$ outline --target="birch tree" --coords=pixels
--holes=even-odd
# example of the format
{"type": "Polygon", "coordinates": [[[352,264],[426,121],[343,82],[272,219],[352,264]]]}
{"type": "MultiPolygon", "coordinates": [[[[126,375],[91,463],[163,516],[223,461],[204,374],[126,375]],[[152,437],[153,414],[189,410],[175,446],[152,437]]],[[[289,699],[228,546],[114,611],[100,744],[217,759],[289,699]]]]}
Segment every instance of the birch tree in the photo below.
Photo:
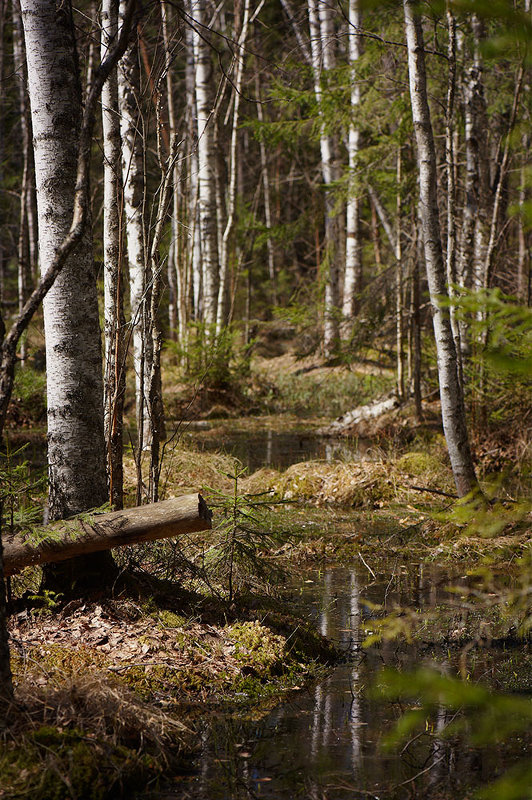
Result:
{"type": "MultiPolygon", "coordinates": [[[[81,218],[82,228],[76,248],[66,259],[58,276],[44,299],[47,375],[49,490],[49,512],[52,519],[64,518],[104,504],[107,498],[103,420],[103,384],[96,277],[88,212],[88,194],[79,195],[79,181],[88,182],[88,154],[91,125],[81,127],[82,115],[81,87],[77,64],[71,6],[67,3],[51,3],[46,0],[22,0],[21,5],[25,36],[29,91],[33,126],[41,272],[46,276],[75,221],[81,218]]],[[[112,570],[113,562],[109,554],[73,560],[48,572],[46,579],[50,586],[65,591],[98,583],[112,570]]],[[[87,105],[93,111],[94,91],[87,105]]],[[[130,6],[125,23],[128,28],[131,15],[130,6]]]]}
{"type": "MultiPolygon", "coordinates": [[[[337,223],[331,186],[336,176],[333,138],[326,131],[323,122],[320,137],[320,146],[322,177],[325,188],[325,269],[324,349],[325,355],[331,357],[338,339],[338,281],[337,223]]],[[[312,67],[315,97],[320,115],[323,114],[322,68],[329,74],[335,65],[335,41],[333,17],[330,5],[322,0],[308,0],[308,9],[312,67]]]]}
{"type": "Polygon", "coordinates": [[[359,80],[357,74],[357,64],[362,52],[362,14],[359,0],[350,0],[348,22],[348,49],[351,72],[351,117],[348,134],[349,194],[346,207],[346,249],[342,312],[347,332],[356,310],[358,298],[362,288],[362,256],[360,236],[360,188],[355,176],[358,163],[358,156],[360,144],[360,132],[356,117],[359,110],[361,96],[359,80]]]}
{"type": "Polygon", "coordinates": [[[209,27],[206,0],[190,0],[190,9],[195,69],[195,86],[198,146],[198,187],[199,207],[198,211],[201,246],[203,291],[203,319],[208,329],[216,325],[218,294],[219,258],[217,227],[217,207],[215,175],[216,167],[216,153],[214,145],[212,117],[213,113],[211,50],[205,38],[205,33],[209,27]]]}
{"type": "MultiPolygon", "coordinates": [[[[147,273],[148,265],[144,210],[145,203],[144,134],[140,92],[140,74],[138,37],[134,36],[131,41],[118,67],[118,93],[122,147],[122,178],[129,281],[130,321],[135,379],[138,454],[150,446],[150,423],[146,397],[151,366],[150,351],[150,340],[146,333],[146,320],[149,301],[147,295],[149,282],[147,273]]],[[[125,0],[120,0],[119,16],[123,16],[126,6],[125,0]]]]}
{"type": "Polygon", "coordinates": [[[247,39],[250,16],[250,0],[244,0],[243,17],[241,26],[236,45],[234,71],[234,83],[232,126],[229,156],[229,185],[227,191],[226,214],[226,220],[221,242],[219,283],[217,308],[216,331],[218,336],[227,321],[227,285],[229,273],[229,244],[234,225],[236,200],[237,174],[238,130],[244,65],[245,47],[247,39]]]}
{"type": "Polygon", "coordinates": [[[416,141],[419,178],[419,198],[425,259],[433,318],[437,357],[443,427],[455,482],[459,496],[463,496],[478,486],[469,445],[462,388],[458,378],[457,357],[449,313],[444,303],[447,293],[437,198],[437,180],[436,157],[430,111],[428,102],[423,35],[420,18],[416,15],[413,0],[403,0],[408,56],[409,83],[413,121],[416,141]]]}

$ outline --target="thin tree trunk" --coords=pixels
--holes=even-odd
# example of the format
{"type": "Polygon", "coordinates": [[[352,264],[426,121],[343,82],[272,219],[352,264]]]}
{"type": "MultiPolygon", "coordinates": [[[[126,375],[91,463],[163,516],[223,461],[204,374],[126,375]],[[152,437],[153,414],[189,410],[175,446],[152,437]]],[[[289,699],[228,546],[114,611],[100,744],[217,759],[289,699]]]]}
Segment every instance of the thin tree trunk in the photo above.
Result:
{"type": "MultiPolygon", "coordinates": [[[[120,121],[118,105],[118,84],[116,70],[113,70],[102,92],[102,114],[104,173],[103,245],[104,267],[105,368],[104,373],[104,422],[106,446],[109,499],[113,508],[120,509],[123,505],[123,412],[125,389],[125,361],[127,348],[124,335],[125,321],[123,302],[123,256],[122,217],[123,197],[121,189],[121,150],[120,121]]],[[[101,56],[105,57],[118,31],[118,0],[103,0],[101,11],[101,56]]]]}
{"type": "Polygon", "coordinates": [[[350,0],[348,24],[349,62],[351,70],[351,118],[348,135],[349,194],[346,209],[346,247],[342,313],[344,322],[344,337],[351,329],[362,287],[362,250],[360,236],[360,190],[355,174],[357,168],[360,139],[359,125],[356,119],[360,104],[360,84],[357,74],[357,65],[362,53],[362,37],[360,33],[362,26],[362,14],[359,0],[350,0]]]}
{"type": "Polygon", "coordinates": [[[237,157],[238,131],[245,50],[248,32],[250,13],[250,0],[244,0],[242,25],[236,46],[234,72],[233,114],[231,138],[229,153],[229,184],[227,192],[226,209],[226,221],[222,236],[220,256],[220,270],[218,294],[216,328],[217,336],[221,333],[222,329],[227,322],[227,285],[229,273],[229,243],[234,225],[236,198],[237,174],[237,157]]]}
{"type": "MultiPolygon", "coordinates": [[[[145,191],[144,160],[144,126],[140,105],[140,77],[138,39],[137,35],[129,46],[118,68],[118,91],[122,148],[122,175],[130,293],[130,308],[135,380],[137,428],[138,443],[137,460],[143,450],[150,447],[150,423],[146,397],[150,366],[150,356],[145,329],[148,285],[144,211],[145,191]]],[[[120,0],[119,21],[125,6],[125,0],[120,0]]],[[[138,483],[143,483],[139,474],[138,483]]]]}
{"type": "Polygon", "coordinates": [[[208,24],[206,0],[190,0],[190,11],[193,21],[193,44],[195,67],[195,86],[197,118],[198,152],[199,224],[202,252],[203,302],[203,318],[208,330],[216,324],[217,313],[219,256],[218,246],[216,184],[215,185],[216,158],[213,136],[213,112],[211,51],[204,39],[208,24]]]}
{"type": "MultiPolygon", "coordinates": [[[[203,297],[202,252],[199,216],[199,186],[198,175],[199,171],[198,148],[197,112],[196,107],[194,41],[192,28],[188,24],[185,28],[186,57],[185,70],[186,111],[188,146],[188,184],[187,200],[188,204],[187,253],[186,262],[189,266],[188,270],[192,296],[192,307],[193,319],[198,321],[202,319],[203,305],[203,297]]],[[[182,271],[178,276],[178,283],[180,287],[184,284],[184,267],[180,267],[182,271]]]]}
{"type": "Polygon", "coordinates": [[[401,200],[402,164],[401,148],[399,144],[397,151],[396,164],[397,192],[396,197],[395,267],[396,327],[397,373],[396,378],[397,392],[400,399],[404,398],[405,393],[404,360],[403,346],[404,342],[404,317],[402,243],[402,227],[401,212],[402,204],[401,200]]]}
{"type": "MultiPolygon", "coordinates": [[[[323,260],[325,268],[324,347],[325,357],[333,356],[338,340],[338,282],[337,219],[334,212],[334,201],[330,187],[335,178],[334,145],[332,138],[322,129],[320,144],[323,180],[325,187],[325,254],[323,260]]],[[[334,51],[335,41],[331,10],[326,3],[318,3],[318,0],[308,0],[308,9],[314,89],[320,115],[322,112],[322,68],[329,72],[335,65],[334,51]]]]}
{"type": "MultiPolygon", "coordinates": [[[[6,587],[4,575],[4,567],[2,537],[3,504],[0,500],[0,729],[4,729],[9,709],[14,697],[12,677],[10,662],[9,635],[7,628],[6,587]]],[[[0,7],[0,14],[2,10],[0,7]]]]}
{"type": "Polygon", "coordinates": [[[421,388],[421,367],[422,351],[421,347],[420,278],[420,262],[424,259],[419,234],[421,234],[415,212],[413,212],[412,227],[414,233],[411,254],[411,299],[410,322],[410,345],[409,349],[411,366],[410,385],[415,405],[416,421],[420,423],[423,419],[421,388]]]}
{"type": "MultiPolygon", "coordinates": [[[[177,248],[179,209],[179,169],[176,161],[173,167],[172,182],[172,204],[171,237],[167,265],[167,273],[169,293],[169,306],[168,311],[169,317],[170,337],[175,340],[176,336],[178,318],[177,311],[178,307],[177,256],[177,248]]],[[[172,69],[172,53],[170,45],[169,26],[169,9],[165,0],[161,0],[161,17],[163,41],[165,56],[165,69],[168,115],[168,123],[170,135],[170,143],[176,136],[176,119],[173,92],[172,69]]],[[[179,329],[179,340],[183,335],[179,329]]]]}
{"type": "MultiPolygon", "coordinates": [[[[449,294],[451,300],[455,300],[457,296],[456,287],[457,280],[456,267],[456,199],[454,137],[454,114],[456,83],[456,22],[447,0],[448,56],[448,76],[445,141],[446,147],[447,195],[447,238],[446,271],[449,294]]],[[[456,307],[453,303],[450,308],[450,316],[455,344],[459,379],[463,389],[462,353],[460,328],[456,312],[456,307]]]]}
{"type": "Polygon", "coordinates": [[[520,171],[519,204],[518,231],[518,260],[517,283],[517,296],[520,302],[529,306],[531,299],[531,272],[530,268],[531,262],[530,233],[525,224],[525,204],[528,198],[526,178],[527,165],[529,161],[530,135],[524,134],[522,138],[523,152],[523,160],[520,171]]]}
{"type": "MultiPolygon", "coordinates": [[[[271,231],[272,226],[271,194],[269,168],[266,147],[264,140],[260,137],[259,143],[264,202],[264,218],[267,231],[271,231]]],[[[272,236],[268,234],[267,239],[268,274],[271,287],[271,301],[273,306],[276,306],[278,302],[277,293],[277,282],[275,266],[274,242],[272,236]]],[[[258,67],[256,67],[255,78],[257,118],[260,124],[264,122],[264,116],[260,84],[260,75],[258,67]]]]}
{"type": "MultiPolygon", "coordinates": [[[[31,141],[31,123],[27,101],[26,86],[26,75],[24,45],[20,3],[16,0],[12,0],[13,42],[13,64],[17,82],[21,131],[23,167],[22,181],[20,195],[19,227],[17,248],[18,266],[18,311],[21,312],[26,301],[28,276],[30,275],[29,264],[28,219],[30,182],[33,168],[31,141]]],[[[25,338],[21,337],[20,356],[21,366],[24,365],[26,353],[25,338]]]]}
{"type": "Polygon", "coordinates": [[[454,478],[459,496],[463,496],[478,486],[469,445],[462,390],[458,377],[456,350],[448,310],[442,301],[447,295],[437,200],[437,182],[436,159],[427,90],[422,29],[412,0],[404,0],[404,9],[407,45],[410,90],[413,120],[417,146],[420,194],[420,204],[426,267],[433,313],[443,425],[454,478]]]}

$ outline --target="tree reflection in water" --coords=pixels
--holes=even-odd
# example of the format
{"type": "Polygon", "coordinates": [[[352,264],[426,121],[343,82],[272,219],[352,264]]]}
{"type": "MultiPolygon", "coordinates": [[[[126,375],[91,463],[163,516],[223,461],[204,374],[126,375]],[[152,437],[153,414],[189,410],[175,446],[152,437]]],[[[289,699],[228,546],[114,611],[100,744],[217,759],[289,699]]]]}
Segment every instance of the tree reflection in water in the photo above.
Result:
{"type": "MultiPolygon", "coordinates": [[[[345,652],[345,660],[310,690],[297,692],[257,721],[242,720],[237,713],[206,723],[196,775],[157,795],[166,800],[255,800],[260,797],[269,800],[358,800],[381,797],[434,799],[451,798],[458,800],[470,794],[469,788],[489,779],[513,756],[494,749],[470,750],[459,738],[444,738],[450,713],[440,707],[426,730],[415,735],[407,746],[389,751],[380,746],[383,736],[402,713],[398,704],[379,702],[364,693],[384,664],[407,670],[428,660],[426,649],[389,642],[365,651],[359,646],[374,613],[365,602],[382,603],[386,594],[390,608],[395,602],[423,607],[441,603],[444,588],[452,579],[427,566],[394,569],[392,582],[389,572],[373,579],[361,564],[348,568],[332,568],[313,576],[315,582],[303,585],[302,591],[310,613],[321,633],[337,644],[345,652]]],[[[489,674],[489,667],[501,655],[488,649],[477,659],[477,673],[489,674]]],[[[457,671],[444,652],[438,664],[451,675],[457,671]]]]}

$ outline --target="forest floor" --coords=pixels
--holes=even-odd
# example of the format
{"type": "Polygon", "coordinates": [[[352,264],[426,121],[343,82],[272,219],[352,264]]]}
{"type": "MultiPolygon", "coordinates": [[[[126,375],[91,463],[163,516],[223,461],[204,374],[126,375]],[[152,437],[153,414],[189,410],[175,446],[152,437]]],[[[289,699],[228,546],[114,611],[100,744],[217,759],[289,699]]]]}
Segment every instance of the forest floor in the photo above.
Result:
{"type": "MultiPolygon", "coordinates": [[[[214,530],[182,539],[136,546],[116,554],[127,580],[121,591],[63,604],[60,597],[38,594],[39,570],[28,570],[12,581],[11,639],[14,677],[25,720],[7,735],[0,761],[0,797],[64,798],[79,797],[102,798],[156,781],[165,769],[186,768],[197,746],[196,721],[209,710],[237,704],[248,708],[260,702],[261,714],[289,691],[310,681],[337,657],[333,647],[298,615],[297,603],[286,610],[291,591],[286,578],[296,562],[301,576],[306,567],[359,560],[372,572],[385,559],[455,563],[490,574],[513,572],[530,544],[530,506],[520,500],[527,493],[526,437],[477,438],[475,445],[483,487],[492,502],[457,506],[439,416],[439,407],[429,388],[424,421],[417,422],[408,403],[348,433],[367,441],[364,449],[329,461],[319,458],[246,472],[232,454],[198,447],[197,432],[211,442],[239,432],[249,439],[258,432],[315,432],[343,413],[390,391],[394,380],[388,366],[374,359],[348,369],[284,353],[273,358],[255,358],[245,380],[215,391],[200,385],[194,390],[169,366],[165,401],[169,418],[167,435],[175,434],[166,449],[161,478],[162,498],[200,490],[215,511],[214,530]]],[[[33,402],[21,392],[11,411],[18,428],[11,444],[40,440],[40,421],[26,412],[33,402]]],[[[472,613],[467,630],[452,613],[433,622],[432,640],[450,641],[457,629],[463,642],[478,634],[480,620],[472,613]]],[[[131,455],[125,455],[126,497],[133,503],[137,472],[131,455]]],[[[514,621],[493,613],[489,635],[505,637],[514,621]]],[[[414,616],[403,612],[405,636],[414,616]]]]}

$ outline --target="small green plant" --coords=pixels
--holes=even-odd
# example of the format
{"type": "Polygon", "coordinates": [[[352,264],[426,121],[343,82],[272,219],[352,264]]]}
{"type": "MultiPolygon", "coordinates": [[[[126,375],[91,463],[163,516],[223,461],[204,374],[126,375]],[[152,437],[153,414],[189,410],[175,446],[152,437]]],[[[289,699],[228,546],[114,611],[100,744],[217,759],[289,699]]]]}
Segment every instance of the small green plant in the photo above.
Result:
{"type": "Polygon", "coordinates": [[[63,594],[51,590],[45,589],[41,593],[37,594],[29,595],[29,599],[39,604],[42,607],[38,610],[43,613],[50,613],[60,605],[63,594]]]}
{"type": "Polygon", "coordinates": [[[233,481],[233,492],[229,495],[217,490],[209,489],[210,505],[222,509],[223,517],[216,529],[217,539],[204,555],[204,565],[206,574],[225,584],[228,602],[232,603],[237,590],[243,587],[247,581],[253,578],[268,584],[275,571],[268,560],[267,549],[276,545],[274,535],[263,530],[259,515],[261,508],[272,506],[272,499],[265,499],[269,492],[257,494],[239,494],[239,482],[246,473],[246,469],[236,460],[233,473],[226,475],[233,481]]]}
{"type": "Polygon", "coordinates": [[[42,493],[46,480],[44,476],[32,480],[31,469],[28,461],[23,458],[27,445],[12,451],[8,440],[5,452],[0,455],[0,483],[2,490],[0,497],[0,503],[2,510],[2,530],[12,534],[18,531],[30,529],[42,519],[42,504],[37,503],[36,500],[42,500],[42,493]]]}

